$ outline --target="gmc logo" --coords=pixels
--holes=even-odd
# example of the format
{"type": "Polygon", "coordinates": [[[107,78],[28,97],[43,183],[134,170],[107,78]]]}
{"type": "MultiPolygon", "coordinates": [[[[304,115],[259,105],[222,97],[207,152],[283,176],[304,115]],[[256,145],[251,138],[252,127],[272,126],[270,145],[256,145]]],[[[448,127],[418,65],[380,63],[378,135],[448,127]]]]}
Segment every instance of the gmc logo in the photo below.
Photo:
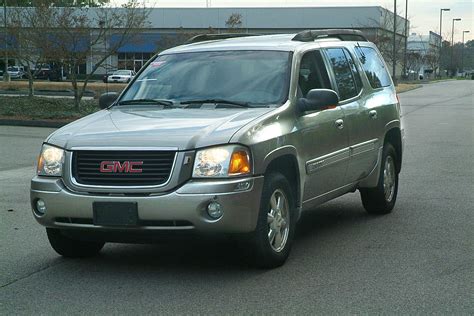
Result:
{"type": "Polygon", "coordinates": [[[143,161],[125,161],[121,163],[120,161],[102,161],[100,164],[100,172],[103,173],[142,173],[143,170],[142,170],[141,166],[143,165],[143,161]]]}

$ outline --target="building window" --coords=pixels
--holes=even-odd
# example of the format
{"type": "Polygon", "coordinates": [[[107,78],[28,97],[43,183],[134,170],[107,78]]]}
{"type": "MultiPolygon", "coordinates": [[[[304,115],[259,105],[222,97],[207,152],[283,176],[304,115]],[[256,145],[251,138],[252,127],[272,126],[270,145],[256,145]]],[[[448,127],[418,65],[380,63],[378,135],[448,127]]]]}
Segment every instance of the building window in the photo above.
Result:
{"type": "Polygon", "coordinates": [[[118,69],[123,69],[132,70],[136,72],[138,72],[148,60],[152,57],[152,53],[118,53],[118,69]]]}

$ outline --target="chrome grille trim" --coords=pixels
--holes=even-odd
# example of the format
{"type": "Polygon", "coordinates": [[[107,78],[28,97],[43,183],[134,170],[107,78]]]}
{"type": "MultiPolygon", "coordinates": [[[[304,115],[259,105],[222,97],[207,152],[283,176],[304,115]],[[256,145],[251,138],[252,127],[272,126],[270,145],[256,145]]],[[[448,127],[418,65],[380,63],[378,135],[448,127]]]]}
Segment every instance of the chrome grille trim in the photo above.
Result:
{"type": "Polygon", "coordinates": [[[79,189],[87,191],[87,189],[98,189],[100,190],[105,189],[118,190],[123,191],[121,190],[150,189],[156,189],[164,187],[168,185],[173,177],[175,170],[179,153],[178,148],[166,147],[142,147],[138,148],[128,147],[73,147],[69,153],[69,157],[67,161],[68,165],[68,174],[70,183],[79,189]],[[83,150],[90,151],[174,151],[174,157],[167,181],[161,184],[145,185],[109,185],[87,184],[80,183],[74,176],[74,164],[73,166],[75,152],[83,150]]]}

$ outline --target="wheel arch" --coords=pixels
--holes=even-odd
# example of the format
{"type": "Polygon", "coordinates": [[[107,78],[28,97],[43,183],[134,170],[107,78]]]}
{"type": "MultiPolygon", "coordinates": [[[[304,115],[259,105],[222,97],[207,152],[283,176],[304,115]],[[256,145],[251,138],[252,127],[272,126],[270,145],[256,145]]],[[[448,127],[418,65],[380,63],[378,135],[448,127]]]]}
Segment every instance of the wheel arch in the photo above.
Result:
{"type": "Polygon", "coordinates": [[[390,127],[385,134],[384,140],[384,144],[389,143],[394,147],[396,154],[397,158],[396,163],[397,172],[399,173],[401,170],[403,153],[401,152],[403,151],[402,138],[401,131],[399,127],[390,127]]]}
{"type": "Polygon", "coordinates": [[[300,171],[296,152],[296,148],[292,146],[287,146],[278,149],[270,153],[265,157],[264,174],[274,171],[283,174],[290,183],[290,185],[297,209],[300,210],[301,206],[301,175],[300,171]]]}

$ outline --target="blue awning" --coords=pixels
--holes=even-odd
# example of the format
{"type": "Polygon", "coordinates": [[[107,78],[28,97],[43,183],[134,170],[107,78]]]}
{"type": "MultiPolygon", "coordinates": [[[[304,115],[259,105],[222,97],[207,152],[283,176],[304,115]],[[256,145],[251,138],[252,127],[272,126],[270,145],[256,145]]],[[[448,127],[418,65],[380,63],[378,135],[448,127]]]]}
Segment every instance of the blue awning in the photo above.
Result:
{"type": "MultiPolygon", "coordinates": [[[[152,33],[139,33],[126,40],[124,44],[118,48],[117,53],[154,53],[158,51],[160,45],[160,41],[162,38],[162,34],[152,33]]],[[[121,35],[115,34],[110,37],[110,45],[116,45],[121,39],[121,35]]]]}

